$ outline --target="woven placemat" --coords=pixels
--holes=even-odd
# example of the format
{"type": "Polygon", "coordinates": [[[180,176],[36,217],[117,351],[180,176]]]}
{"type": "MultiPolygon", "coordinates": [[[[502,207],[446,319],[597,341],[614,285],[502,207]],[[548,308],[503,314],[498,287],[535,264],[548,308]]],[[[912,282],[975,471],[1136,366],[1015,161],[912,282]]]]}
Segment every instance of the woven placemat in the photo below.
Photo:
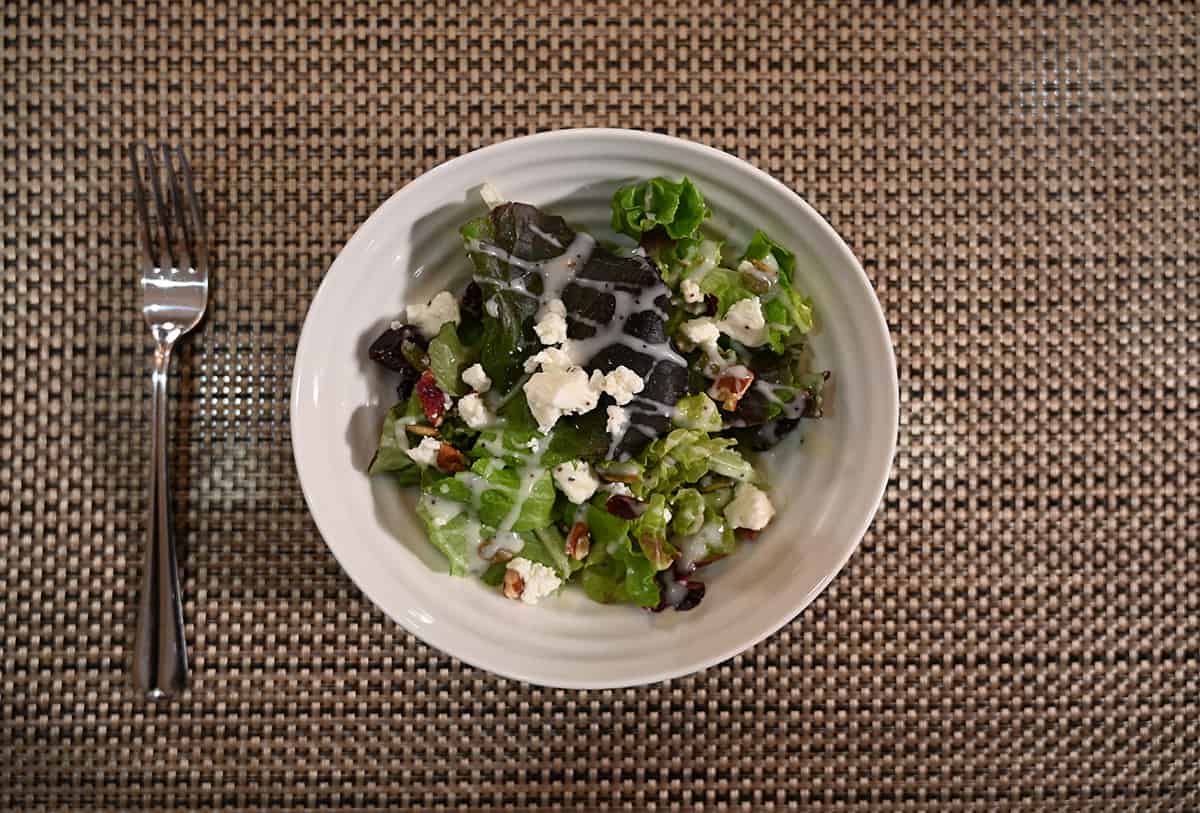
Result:
{"type": "Polygon", "coordinates": [[[231,808],[765,810],[789,808],[1200,809],[1200,149],[1198,8],[1191,4],[937,9],[845,4],[519,3],[299,3],[253,13],[211,3],[60,7],[8,3],[3,10],[3,184],[0,408],[0,808],[13,809],[231,808]],[[744,655],[691,677],[631,691],[555,692],[492,677],[424,646],[378,612],[340,572],[306,513],[291,460],[287,402],[293,352],[308,302],[340,246],[378,203],[410,179],[454,154],[530,131],[584,125],[628,126],[677,134],[737,153],[797,189],[829,219],[863,261],[891,322],[901,381],[900,445],[884,506],[850,565],[801,617],[744,655]],[[212,317],[178,354],[172,386],[175,475],[195,680],[185,697],[154,706],[135,694],[127,676],[142,543],[149,347],[133,282],[136,253],[122,147],[141,136],[187,146],[217,235],[212,317]]]}

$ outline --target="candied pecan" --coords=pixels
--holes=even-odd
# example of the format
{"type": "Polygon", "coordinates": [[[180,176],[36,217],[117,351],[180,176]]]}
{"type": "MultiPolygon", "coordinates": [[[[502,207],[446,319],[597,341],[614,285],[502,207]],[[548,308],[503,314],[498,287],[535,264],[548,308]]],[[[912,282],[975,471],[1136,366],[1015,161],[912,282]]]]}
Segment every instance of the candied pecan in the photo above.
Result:
{"type": "Polygon", "coordinates": [[[448,443],[442,442],[439,447],[436,460],[436,464],[439,470],[449,474],[453,474],[459,472],[464,471],[468,468],[464,454],[448,443]]]}
{"type": "Polygon", "coordinates": [[[721,372],[713,385],[714,398],[720,402],[725,411],[732,412],[736,410],[739,402],[743,396],[749,389],[754,379],[754,373],[742,365],[736,365],[721,372]]]}
{"type": "Polygon", "coordinates": [[[507,598],[514,599],[520,599],[524,591],[525,586],[523,578],[514,570],[510,569],[506,569],[504,576],[503,589],[503,593],[507,598]]]}
{"type": "Polygon", "coordinates": [[[566,540],[565,549],[567,554],[576,560],[582,560],[588,555],[590,548],[590,532],[588,526],[582,522],[575,522],[566,540]]]}

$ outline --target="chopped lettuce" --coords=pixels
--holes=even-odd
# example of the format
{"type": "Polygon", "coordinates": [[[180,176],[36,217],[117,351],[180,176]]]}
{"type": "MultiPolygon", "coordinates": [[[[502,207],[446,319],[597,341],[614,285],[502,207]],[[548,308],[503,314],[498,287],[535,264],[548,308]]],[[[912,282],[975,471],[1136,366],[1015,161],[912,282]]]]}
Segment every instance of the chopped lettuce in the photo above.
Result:
{"type": "Polygon", "coordinates": [[[700,283],[701,291],[706,295],[714,296],[717,301],[717,307],[716,318],[723,318],[734,303],[740,300],[756,296],[755,292],[748,288],[739,272],[725,268],[715,268],[705,275],[700,283]]]}
{"type": "Polygon", "coordinates": [[[660,595],[655,578],[656,569],[640,550],[635,550],[629,536],[630,522],[615,517],[603,509],[603,500],[598,498],[595,504],[589,504],[585,513],[592,539],[591,547],[580,580],[585,593],[599,603],[630,603],[644,607],[654,607],[659,603],[660,595]]]}
{"type": "Polygon", "coordinates": [[[685,536],[697,533],[705,521],[705,513],[706,505],[702,494],[694,488],[687,487],[679,489],[674,496],[672,503],[673,516],[670,524],[671,532],[676,536],[685,536]]]}
{"type": "Polygon", "coordinates": [[[448,559],[451,575],[464,575],[471,572],[473,563],[478,561],[477,549],[485,538],[485,531],[477,517],[467,510],[461,510],[456,513],[445,511],[442,499],[426,492],[417,503],[417,514],[424,522],[430,540],[448,559]]]}
{"type": "Polygon", "coordinates": [[[423,414],[418,396],[414,393],[407,403],[398,403],[390,409],[384,421],[377,450],[368,468],[368,474],[391,473],[400,485],[406,486],[419,484],[421,476],[420,467],[406,453],[410,446],[406,426],[415,423],[423,414]]]}
{"type": "Polygon", "coordinates": [[[612,199],[612,226],[615,231],[639,239],[643,233],[661,227],[671,239],[691,238],[710,212],[699,191],[686,176],[678,183],[663,177],[658,177],[619,189],[612,199]]]}
{"type": "Polygon", "coordinates": [[[761,230],[757,230],[748,245],[742,260],[764,260],[769,253],[773,256],[784,278],[790,282],[793,278],[795,267],[795,257],[794,253],[776,243],[761,230]]]}
{"type": "Polygon", "coordinates": [[[429,366],[433,373],[439,388],[449,395],[456,397],[463,395],[467,391],[461,380],[461,371],[475,361],[474,354],[465,347],[460,340],[455,323],[447,322],[429,345],[428,350],[429,366]]]}
{"type": "Polygon", "coordinates": [[[753,481],[755,474],[753,467],[735,448],[736,440],[724,437],[710,437],[702,430],[676,429],[663,438],[652,443],[643,451],[640,460],[645,470],[642,481],[633,486],[633,490],[644,497],[654,493],[674,494],[683,484],[694,483],[709,472],[740,481],[753,481]]]}
{"type": "Polygon", "coordinates": [[[683,398],[676,403],[672,419],[675,426],[679,428],[700,430],[707,432],[717,432],[722,428],[722,420],[716,404],[706,393],[702,392],[683,398]]]}
{"type": "Polygon", "coordinates": [[[560,578],[565,581],[569,578],[572,572],[583,565],[567,556],[565,549],[565,538],[557,528],[551,524],[543,527],[521,534],[524,544],[519,554],[522,557],[542,564],[556,571],[560,578]]]}
{"type": "Polygon", "coordinates": [[[430,489],[430,493],[442,498],[470,505],[476,512],[481,522],[491,528],[506,527],[515,532],[534,530],[550,524],[555,497],[552,476],[548,469],[534,468],[516,468],[497,458],[485,457],[476,460],[469,470],[437,481],[430,489]],[[510,520],[510,515],[514,510],[517,515],[510,520]]]}
{"type": "Polygon", "coordinates": [[[668,526],[672,518],[671,512],[667,505],[667,497],[659,493],[652,495],[643,514],[632,522],[631,531],[645,557],[654,567],[656,571],[664,570],[671,565],[678,554],[675,548],[667,540],[668,526]]]}
{"type": "Polygon", "coordinates": [[[647,250],[658,268],[663,279],[668,285],[676,286],[685,278],[701,279],[720,264],[722,243],[706,238],[695,237],[671,241],[662,241],[647,250]]]}

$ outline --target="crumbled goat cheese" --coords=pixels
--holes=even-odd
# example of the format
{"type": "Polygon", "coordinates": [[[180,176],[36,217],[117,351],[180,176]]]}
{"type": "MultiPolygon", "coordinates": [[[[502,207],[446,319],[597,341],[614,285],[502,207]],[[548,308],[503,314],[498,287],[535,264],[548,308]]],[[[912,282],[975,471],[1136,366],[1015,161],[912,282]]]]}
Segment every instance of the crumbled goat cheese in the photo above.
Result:
{"type": "Polygon", "coordinates": [[[441,444],[438,440],[425,436],[417,447],[406,450],[406,454],[419,465],[430,466],[436,465],[437,457],[441,444]]]}
{"type": "Polygon", "coordinates": [[[775,510],[766,493],[750,483],[741,483],[736,487],[734,498],[724,509],[724,516],[733,528],[746,528],[752,530],[762,530],[774,516],[775,510]]]}
{"type": "Polygon", "coordinates": [[[559,488],[571,502],[578,505],[591,498],[599,487],[600,483],[586,463],[577,460],[573,460],[559,465],[553,469],[553,477],[559,488]]]}
{"type": "Polygon", "coordinates": [[[428,304],[413,304],[408,306],[407,311],[408,321],[416,327],[426,339],[434,338],[445,323],[452,322],[456,324],[460,323],[461,319],[458,303],[454,296],[448,291],[439,292],[428,304]]]}

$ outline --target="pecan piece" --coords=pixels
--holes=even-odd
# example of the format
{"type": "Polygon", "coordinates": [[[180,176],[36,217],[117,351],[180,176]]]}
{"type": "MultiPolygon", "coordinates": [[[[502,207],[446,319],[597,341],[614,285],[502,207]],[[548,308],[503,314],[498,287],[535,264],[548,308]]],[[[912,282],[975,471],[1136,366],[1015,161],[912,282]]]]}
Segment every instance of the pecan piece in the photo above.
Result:
{"type": "Polygon", "coordinates": [[[725,411],[732,412],[736,410],[739,402],[748,390],[754,380],[754,373],[743,365],[736,365],[726,369],[719,374],[710,392],[713,398],[720,402],[725,411]]]}
{"type": "Polygon", "coordinates": [[[408,424],[405,428],[408,433],[424,437],[436,437],[440,434],[436,428],[428,426],[416,424],[408,424]]]}
{"type": "Polygon", "coordinates": [[[590,548],[590,532],[588,526],[582,522],[575,522],[566,540],[565,548],[567,555],[576,560],[582,560],[588,555],[590,548]]]}
{"type": "Polygon", "coordinates": [[[520,599],[524,591],[525,585],[523,578],[514,570],[510,569],[506,569],[504,576],[503,589],[503,593],[507,598],[514,599],[520,599]]]}
{"type": "Polygon", "coordinates": [[[442,442],[439,447],[436,460],[436,464],[439,470],[449,474],[453,474],[459,472],[464,471],[468,468],[464,454],[448,443],[442,442]]]}
{"type": "Polygon", "coordinates": [[[514,556],[513,551],[507,548],[501,547],[493,547],[495,540],[491,539],[486,539],[477,546],[477,550],[480,557],[486,561],[494,563],[500,563],[510,561],[514,556]]]}

